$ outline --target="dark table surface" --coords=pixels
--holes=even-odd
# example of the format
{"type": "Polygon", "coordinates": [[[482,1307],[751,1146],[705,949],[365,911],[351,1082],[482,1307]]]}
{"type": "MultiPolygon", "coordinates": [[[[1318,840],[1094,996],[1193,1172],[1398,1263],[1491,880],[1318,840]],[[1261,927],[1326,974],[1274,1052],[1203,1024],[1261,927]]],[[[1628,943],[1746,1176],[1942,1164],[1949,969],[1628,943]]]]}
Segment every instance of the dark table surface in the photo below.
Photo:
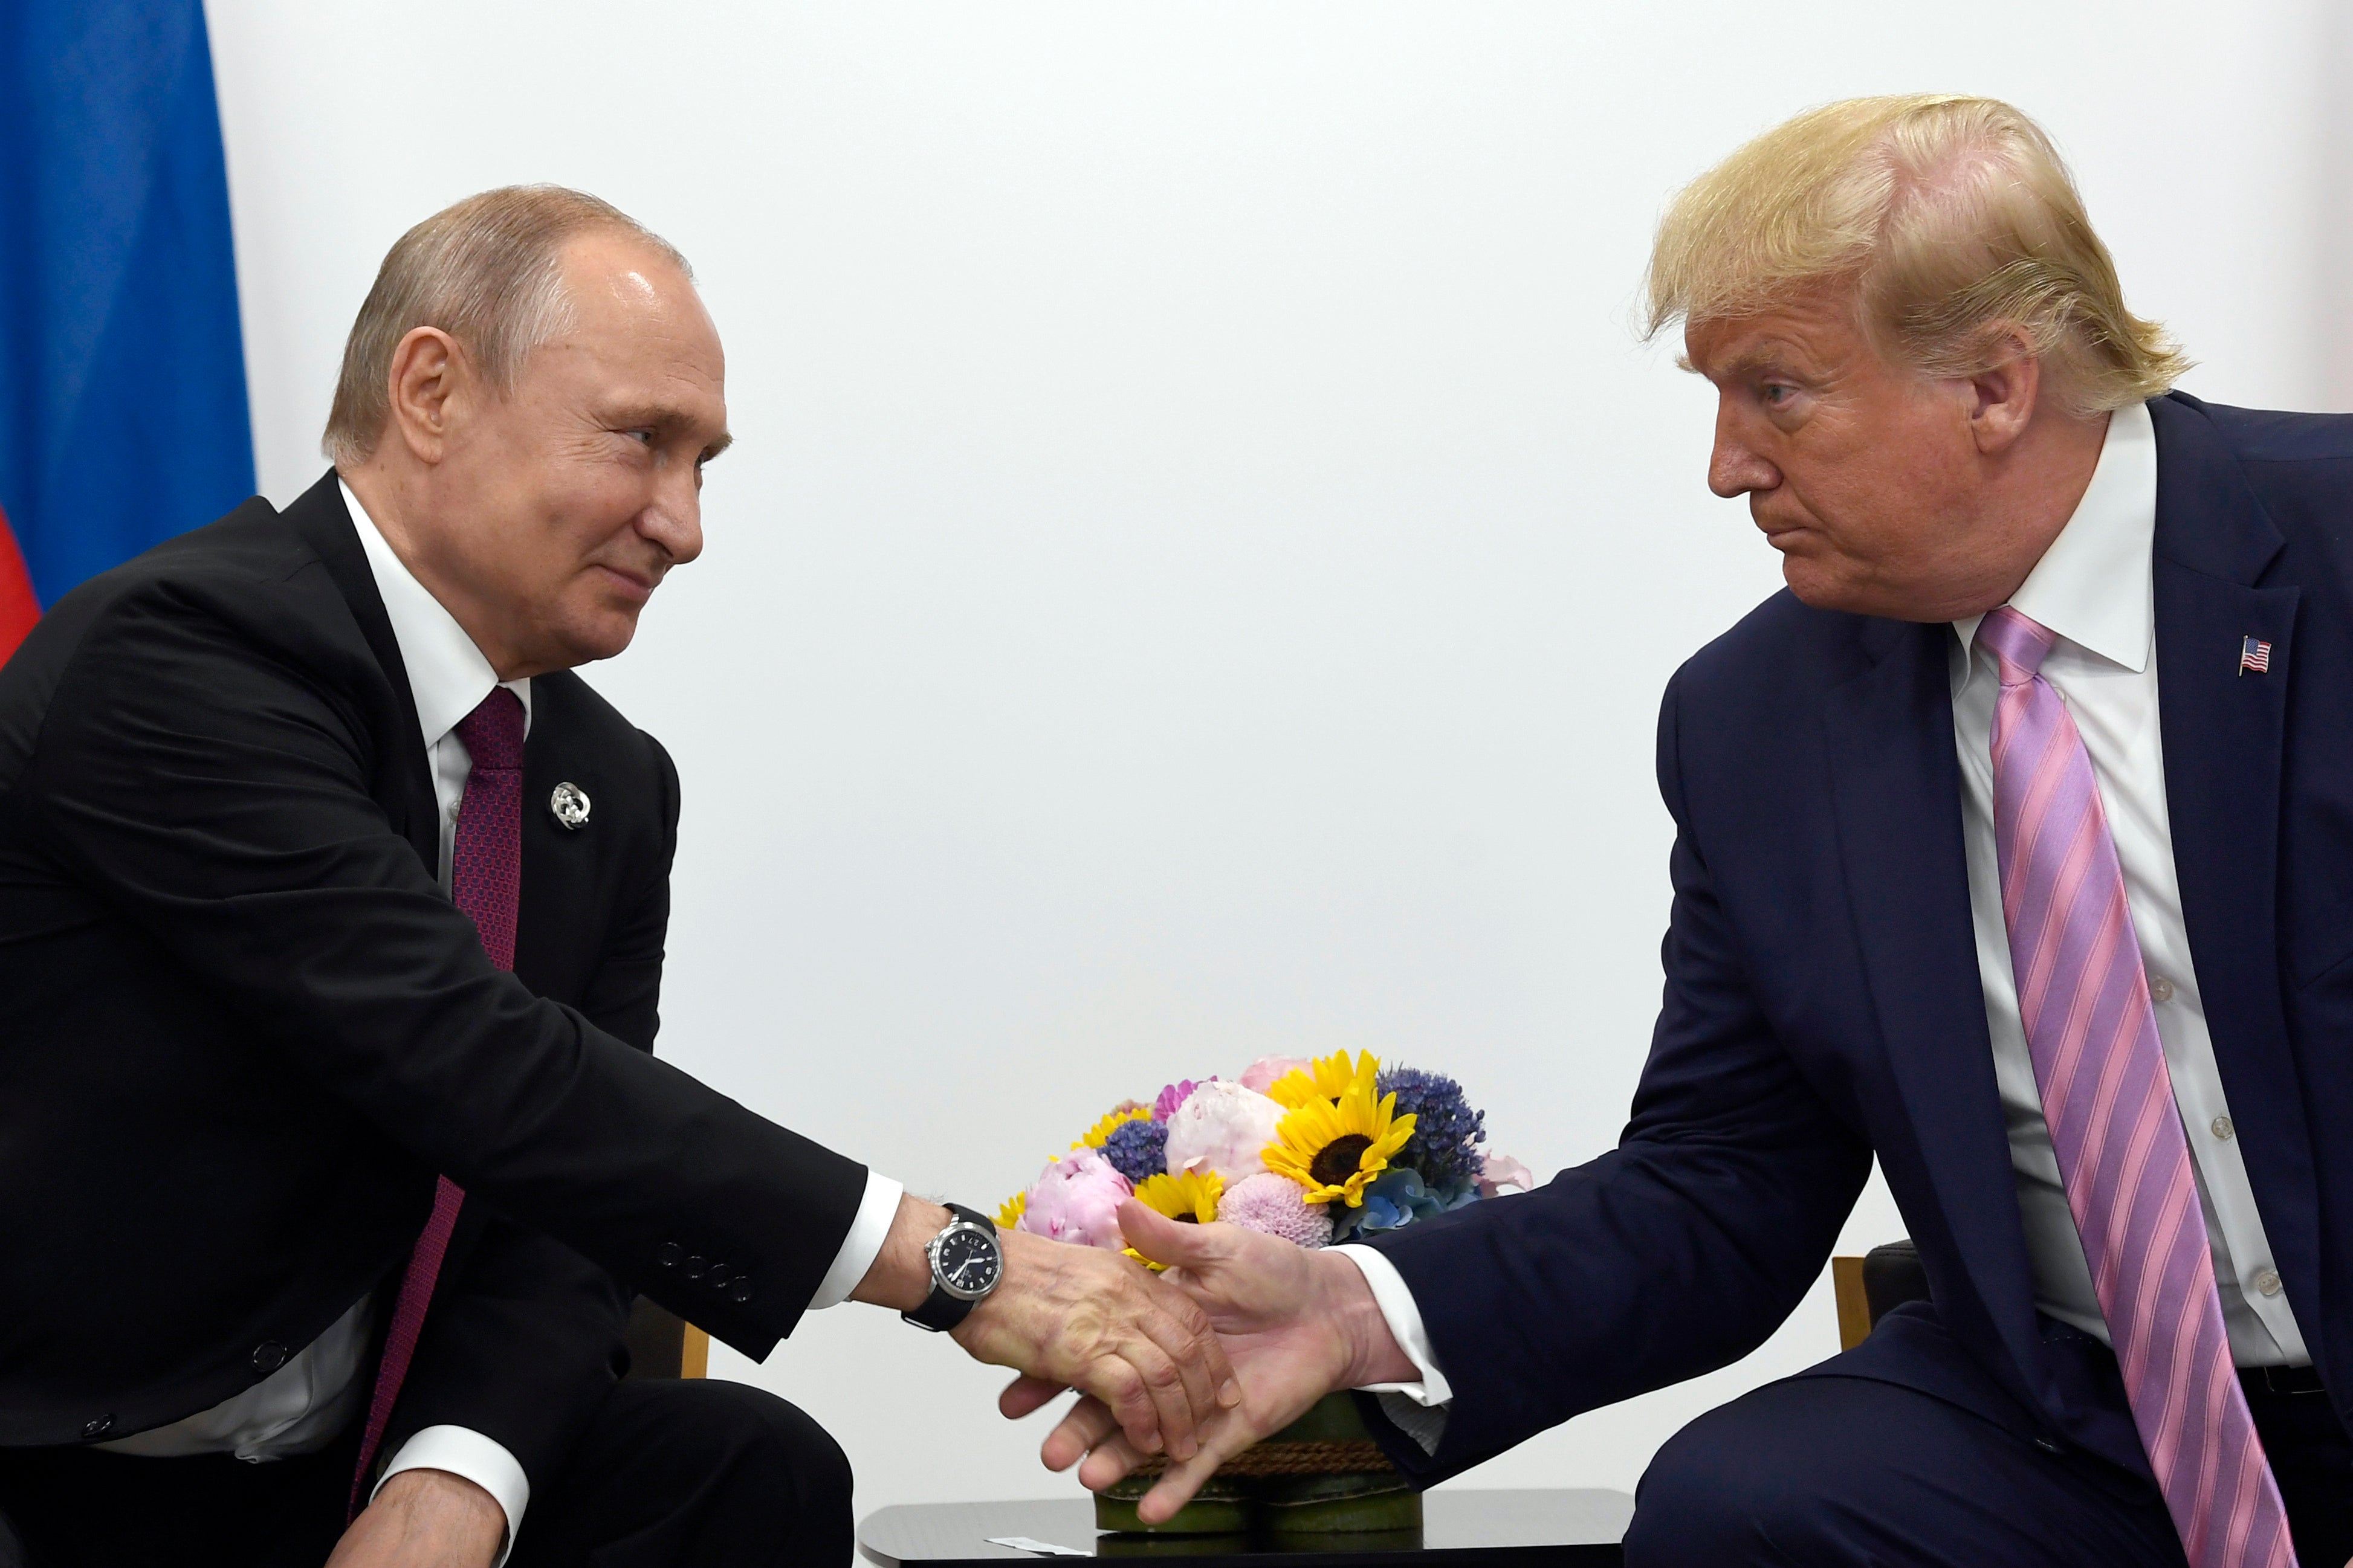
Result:
{"type": "Polygon", "coordinates": [[[1024,1537],[1094,1555],[1182,1558],[1193,1568],[1249,1558],[1284,1557],[1283,1568],[1394,1568],[1400,1554],[1419,1552],[1449,1554],[1449,1568],[1573,1568],[1621,1563],[1620,1541],[1634,1507],[1629,1493],[1599,1489],[1490,1490],[1441,1489],[1426,1494],[1423,1530],[1375,1536],[1176,1536],[1106,1534],[1094,1529],[1092,1499],[912,1505],[881,1509],[863,1521],[858,1532],[860,1554],[881,1568],[937,1568],[1020,1560],[1050,1565],[1053,1557],[990,1542],[993,1537],[1024,1537]]]}

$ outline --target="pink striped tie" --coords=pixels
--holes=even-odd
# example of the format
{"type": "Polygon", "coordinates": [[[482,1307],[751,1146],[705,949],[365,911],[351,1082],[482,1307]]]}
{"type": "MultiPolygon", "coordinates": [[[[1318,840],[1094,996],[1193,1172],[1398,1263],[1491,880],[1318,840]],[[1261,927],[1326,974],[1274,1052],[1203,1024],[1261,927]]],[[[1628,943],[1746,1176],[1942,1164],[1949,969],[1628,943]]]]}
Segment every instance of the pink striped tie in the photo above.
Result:
{"type": "MultiPolygon", "coordinates": [[[[486,952],[498,970],[512,973],[519,913],[522,768],[525,715],[519,697],[501,686],[456,726],[455,732],[469,752],[470,767],[453,837],[451,890],[454,902],[475,921],[486,952]]],[[[414,1354],[442,1262],[463,1201],[463,1190],[442,1175],[427,1222],[415,1245],[397,1295],[365,1423],[346,1516],[354,1519],[364,1504],[365,1481],[414,1354]]]]}
{"type": "Polygon", "coordinates": [[[2295,1562],[2283,1504],[2234,1369],[2215,1286],[2211,1252],[2116,852],[2087,751],[2060,697],[2037,671],[2057,636],[2006,605],[1987,615],[1977,636],[1996,656],[2001,686],[1993,724],[1994,814],[2004,909],[2022,1019],[2057,1158],[2142,1443],[2193,1568],[2291,1568],[2295,1562]]]}

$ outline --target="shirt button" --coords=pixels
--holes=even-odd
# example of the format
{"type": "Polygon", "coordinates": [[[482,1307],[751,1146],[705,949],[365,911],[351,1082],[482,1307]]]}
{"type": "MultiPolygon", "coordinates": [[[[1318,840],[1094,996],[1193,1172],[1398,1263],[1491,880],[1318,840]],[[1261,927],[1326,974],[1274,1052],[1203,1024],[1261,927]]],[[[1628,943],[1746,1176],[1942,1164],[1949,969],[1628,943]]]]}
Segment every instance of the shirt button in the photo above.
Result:
{"type": "Polygon", "coordinates": [[[252,1351],[250,1360],[255,1369],[265,1373],[274,1373],[285,1363],[288,1358],[287,1347],[277,1342],[263,1342],[252,1351]]]}
{"type": "Polygon", "coordinates": [[[746,1304],[752,1300],[754,1292],[753,1283],[747,1277],[739,1275],[733,1280],[727,1292],[729,1299],[738,1305],[746,1304]]]}
{"type": "Polygon", "coordinates": [[[2283,1282],[2276,1270],[2266,1268],[2256,1274],[2253,1281],[2258,1291],[2265,1297],[2278,1296],[2283,1288],[2283,1282]]]}
{"type": "Polygon", "coordinates": [[[2175,987],[2170,981],[2161,976],[2152,977],[2149,983],[2149,993],[2154,1002],[2161,1004],[2170,1002],[2175,996],[2175,987]]]}
{"type": "Polygon", "coordinates": [[[709,1266],[708,1260],[700,1255],[692,1255],[686,1261],[684,1270],[685,1277],[691,1279],[699,1280],[702,1279],[709,1266]]]}
{"type": "Polygon", "coordinates": [[[659,1267],[665,1268],[674,1268],[684,1259],[684,1250],[678,1243],[662,1243],[656,1250],[655,1260],[659,1267]]]}
{"type": "Polygon", "coordinates": [[[81,1436],[86,1439],[94,1439],[101,1436],[113,1426],[115,1417],[111,1414],[97,1416],[86,1422],[81,1428],[81,1436]]]}
{"type": "Polygon", "coordinates": [[[2234,1125],[2231,1118],[2226,1115],[2221,1115],[2213,1119],[2210,1125],[2210,1130],[2218,1140],[2229,1141],[2234,1136],[2234,1125]]]}

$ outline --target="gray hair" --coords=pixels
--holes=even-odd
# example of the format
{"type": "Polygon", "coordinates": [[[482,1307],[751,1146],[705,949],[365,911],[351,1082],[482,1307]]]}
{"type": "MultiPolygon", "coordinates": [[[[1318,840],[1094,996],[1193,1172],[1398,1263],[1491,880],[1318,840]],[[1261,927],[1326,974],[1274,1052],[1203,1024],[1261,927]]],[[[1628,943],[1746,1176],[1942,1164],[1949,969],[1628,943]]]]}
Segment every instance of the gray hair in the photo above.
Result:
{"type": "Polygon", "coordinates": [[[590,195],[554,184],[502,186],[463,199],[409,229],[389,250],[349,333],[322,450],[336,466],[355,465],[371,456],[391,414],[389,381],[394,353],[406,335],[421,326],[445,331],[469,349],[493,391],[511,391],[532,351],[571,328],[573,309],[560,270],[563,252],[572,238],[598,230],[633,237],[692,278],[691,268],[676,248],[607,202],[590,195]]]}

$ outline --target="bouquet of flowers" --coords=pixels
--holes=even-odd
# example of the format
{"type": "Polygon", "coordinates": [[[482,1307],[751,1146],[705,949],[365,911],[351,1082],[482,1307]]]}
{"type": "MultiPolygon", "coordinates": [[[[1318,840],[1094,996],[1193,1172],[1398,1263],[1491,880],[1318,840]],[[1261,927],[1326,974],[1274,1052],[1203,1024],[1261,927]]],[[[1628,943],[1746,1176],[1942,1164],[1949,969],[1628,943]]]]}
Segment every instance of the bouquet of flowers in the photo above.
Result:
{"type": "Polygon", "coordinates": [[[1065,1154],[1053,1156],[1034,1184],[999,1207],[999,1225],[1066,1242],[1129,1251],[1117,1227],[1116,1210],[1130,1196],[1180,1222],[1227,1222],[1312,1247],[1399,1227],[1533,1183],[1525,1165],[1484,1152],[1484,1118],[1451,1078],[1342,1051],[1320,1059],[1269,1058],[1255,1062],[1236,1079],[1184,1080],[1164,1087],[1151,1102],[1126,1100],[1101,1118],[1065,1154]]]}

